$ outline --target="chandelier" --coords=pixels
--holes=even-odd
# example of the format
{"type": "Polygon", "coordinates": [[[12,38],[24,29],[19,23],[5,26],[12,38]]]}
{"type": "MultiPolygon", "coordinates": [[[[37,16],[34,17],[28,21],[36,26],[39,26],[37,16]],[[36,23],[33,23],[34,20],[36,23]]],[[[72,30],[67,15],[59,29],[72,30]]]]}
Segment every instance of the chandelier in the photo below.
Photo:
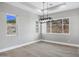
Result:
{"type": "Polygon", "coordinates": [[[48,2],[43,2],[43,9],[41,10],[43,14],[40,18],[39,20],[41,21],[45,20],[49,20],[53,18],[49,17],[48,12],[48,2]],[[46,4],[47,4],[47,5],[46,6],[46,4]],[[46,7],[46,8],[45,9],[45,7],[46,7]],[[46,12],[45,13],[45,11],[46,11],[46,12]],[[47,14],[46,15],[46,13],[47,13],[47,14]]]}

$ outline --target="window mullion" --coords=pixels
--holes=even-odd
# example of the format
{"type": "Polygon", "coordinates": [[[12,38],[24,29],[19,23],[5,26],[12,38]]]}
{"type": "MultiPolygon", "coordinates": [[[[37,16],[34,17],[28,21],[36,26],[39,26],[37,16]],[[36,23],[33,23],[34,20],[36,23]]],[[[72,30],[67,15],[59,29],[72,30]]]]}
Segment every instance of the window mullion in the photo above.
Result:
{"type": "Polygon", "coordinates": [[[64,33],[64,29],[63,28],[64,24],[63,23],[63,18],[62,20],[62,33],[64,33]]]}

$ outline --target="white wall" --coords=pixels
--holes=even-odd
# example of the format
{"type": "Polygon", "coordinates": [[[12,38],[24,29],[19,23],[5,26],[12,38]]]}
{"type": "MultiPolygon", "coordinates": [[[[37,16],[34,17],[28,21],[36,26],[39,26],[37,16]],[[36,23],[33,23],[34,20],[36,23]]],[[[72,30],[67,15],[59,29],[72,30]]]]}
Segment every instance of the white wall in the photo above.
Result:
{"type": "Polygon", "coordinates": [[[43,39],[46,40],[54,41],[61,42],[70,43],[75,44],[79,44],[79,9],[75,9],[75,10],[66,11],[53,14],[49,15],[54,19],[56,19],[67,18],[65,17],[69,18],[69,30],[70,34],[67,35],[63,34],[43,34],[43,39]]]}
{"type": "Polygon", "coordinates": [[[13,6],[9,5],[5,3],[0,3],[0,49],[4,49],[10,47],[18,45],[32,41],[38,39],[38,32],[37,34],[35,28],[36,30],[35,26],[36,27],[35,21],[39,20],[38,19],[38,16],[31,13],[27,11],[22,10],[13,6]],[[6,23],[5,19],[6,21],[5,15],[6,13],[10,13],[16,15],[17,16],[16,19],[17,29],[17,33],[16,34],[18,35],[14,36],[7,36],[6,32],[7,26],[6,28],[6,23]]]}

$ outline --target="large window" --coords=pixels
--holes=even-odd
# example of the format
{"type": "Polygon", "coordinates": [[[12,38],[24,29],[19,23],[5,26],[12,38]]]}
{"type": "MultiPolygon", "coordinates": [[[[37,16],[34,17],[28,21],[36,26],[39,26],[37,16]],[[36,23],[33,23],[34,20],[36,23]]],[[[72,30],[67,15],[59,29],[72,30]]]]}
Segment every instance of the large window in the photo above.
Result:
{"type": "Polygon", "coordinates": [[[67,18],[63,19],[54,20],[46,22],[47,24],[47,33],[69,33],[69,19],[67,18]]]}
{"type": "Polygon", "coordinates": [[[10,35],[16,35],[16,16],[9,14],[7,14],[6,17],[7,29],[7,34],[10,35]]]}
{"type": "Polygon", "coordinates": [[[63,19],[63,27],[64,33],[69,33],[69,19],[63,19]]]}

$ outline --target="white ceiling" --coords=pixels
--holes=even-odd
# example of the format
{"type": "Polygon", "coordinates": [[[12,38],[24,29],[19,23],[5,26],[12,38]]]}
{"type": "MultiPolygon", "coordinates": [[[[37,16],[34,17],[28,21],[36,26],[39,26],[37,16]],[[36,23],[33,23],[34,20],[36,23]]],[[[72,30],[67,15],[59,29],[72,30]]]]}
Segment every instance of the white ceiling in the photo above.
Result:
{"type": "MultiPolygon", "coordinates": [[[[74,9],[79,8],[79,2],[48,2],[48,12],[49,14],[63,11],[74,9]]],[[[43,8],[43,3],[41,2],[22,2],[18,3],[20,2],[15,3],[11,3],[11,1],[9,4],[13,5],[22,9],[27,10],[34,13],[38,15],[42,15],[44,13],[41,11],[43,8]]],[[[46,2],[44,3],[45,15],[47,12],[47,8],[46,10],[47,6],[47,3],[46,2]]]]}
{"type": "MultiPolygon", "coordinates": [[[[43,9],[43,2],[28,2],[29,5],[37,9],[43,9]]],[[[47,4],[49,8],[52,7],[56,6],[57,5],[64,3],[62,2],[53,2],[55,3],[51,2],[48,2],[48,5],[47,2],[44,2],[44,8],[47,8],[47,4]]],[[[24,2],[21,2],[25,5],[28,5],[24,2]]]]}

